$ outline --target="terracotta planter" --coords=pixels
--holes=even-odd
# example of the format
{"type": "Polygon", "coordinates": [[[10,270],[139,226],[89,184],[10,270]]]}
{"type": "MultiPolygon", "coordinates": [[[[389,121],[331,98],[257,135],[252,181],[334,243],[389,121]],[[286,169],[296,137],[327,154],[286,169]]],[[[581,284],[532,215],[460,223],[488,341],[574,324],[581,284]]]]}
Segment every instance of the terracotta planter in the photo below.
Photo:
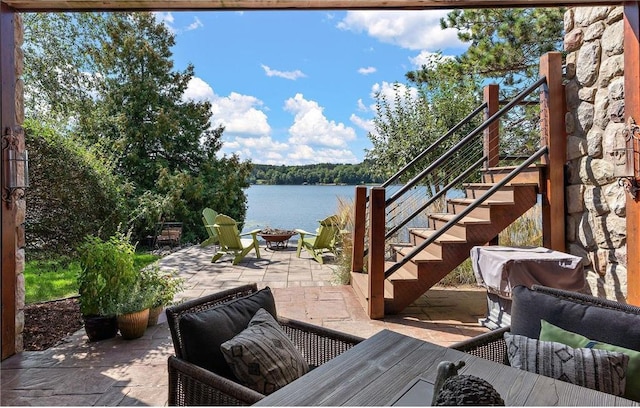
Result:
{"type": "Polygon", "coordinates": [[[91,315],[89,316],[83,316],[85,330],[90,342],[93,342],[107,339],[115,337],[118,331],[118,324],[115,316],[108,317],[106,316],[91,315]]]}
{"type": "Polygon", "coordinates": [[[149,309],[148,325],[147,323],[148,327],[156,325],[158,323],[158,319],[164,308],[163,306],[160,306],[149,309]]]}
{"type": "Polygon", "coordinates": [[[135,339],[143,336],[147,327],[149,316],[149,309],[144,309],[144,310],[132,313],[125,314],[117,316],[118,327],[123,338],[126,339],[135,339]]]}

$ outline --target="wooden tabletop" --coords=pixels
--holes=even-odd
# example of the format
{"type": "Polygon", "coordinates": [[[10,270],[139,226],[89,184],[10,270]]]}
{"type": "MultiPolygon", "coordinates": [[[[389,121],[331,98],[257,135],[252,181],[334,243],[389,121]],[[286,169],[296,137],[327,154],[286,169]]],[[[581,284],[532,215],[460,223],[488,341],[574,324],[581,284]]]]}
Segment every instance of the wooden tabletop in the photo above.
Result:
{"type": "MultiPolygon", "coordinates": [[[[565,406],[639,406],[636,402],[520,370],[387,330],[383,330],[334,359],[319,367],[260,401],[255,405],[268,406],[380,406],[391,405],[405,389],[419,377],[432,384],[435,379],[437,365],[442,361],[465,361],[466,365],[460,370],[460,374],[471,374],[487,380],[501,395],[506,405],[565,406]]],[[[429,406],[432,401],[424,401],[423,406],[429,406]]]]}

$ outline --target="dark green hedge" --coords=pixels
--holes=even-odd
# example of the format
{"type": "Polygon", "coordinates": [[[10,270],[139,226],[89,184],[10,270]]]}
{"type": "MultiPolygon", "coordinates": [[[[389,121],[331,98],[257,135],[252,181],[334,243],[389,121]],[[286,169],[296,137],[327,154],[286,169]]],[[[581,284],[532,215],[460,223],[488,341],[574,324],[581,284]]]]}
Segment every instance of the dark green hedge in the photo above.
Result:
{"type": "Polygon", "coordinates": [[[109,168],[86,149],[72,140],[60,135],[43,124],[27,121],[25,125],[26,143],[29,154],[29,176],[30,186],[26,192],[26,242],[30,257],[45,257],[50,254],[63,255],[70,255],[89,233],[105,238],[111,236],[117,229],[119,224],[125,221],[127,212],[123,184],[112,173],[109,168]]]}

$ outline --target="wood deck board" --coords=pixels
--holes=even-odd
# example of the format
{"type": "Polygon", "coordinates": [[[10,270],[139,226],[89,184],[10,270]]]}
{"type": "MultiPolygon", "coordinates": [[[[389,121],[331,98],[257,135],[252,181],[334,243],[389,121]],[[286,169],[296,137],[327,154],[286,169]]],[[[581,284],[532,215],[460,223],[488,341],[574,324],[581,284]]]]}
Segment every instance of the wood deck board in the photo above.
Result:
{"type": "Polygon", "coordinates": [[[253,10],[279,9],[283,10],[294,9],[334,9],[338,10],[369,9],[405,9],[414,10],[418,9],[481,8],[524,7],[555,7],[577,5],[609,5],[613,3],[600,0],[564,0],[560,2],[549,0],[401,0],[270,0],[3,0],[2,2],[19,11],[56,11],[73,10],[96,11],[123,10],[253,10]]]}
{"type": "MultiPolygon", "coordinates": [[[[418,377],[431,381],[435,380],[438,364],[442,361],[466,361],[459,373],[477,376],[487,380],[502,396],[507,406],[585,406],[640,405],[632,401],[525,371],[404,335],[385,329],[349,350],[260,401],[256,405],[267,406],[388,406],[403,388],[418,377]]],[[[430,405],[430,401],[425,401],[424,406],[430,405]]]]}

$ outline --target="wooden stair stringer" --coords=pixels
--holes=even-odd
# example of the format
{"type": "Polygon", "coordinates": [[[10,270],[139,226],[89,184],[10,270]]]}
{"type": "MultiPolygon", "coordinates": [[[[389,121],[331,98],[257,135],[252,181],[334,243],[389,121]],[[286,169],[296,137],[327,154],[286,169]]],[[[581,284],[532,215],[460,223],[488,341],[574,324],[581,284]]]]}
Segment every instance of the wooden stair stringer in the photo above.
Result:
{"type": "MultiPolygon", "coordinates": [[[[429,247],[436,245],[441,248],[441,260],[434,260],[433,254],[429,255],[429,260],[425,261],[423,256],[419,256],[417,260],[409,261],[403,268],[417,274],[417,280],[388,279],[393,285],[393,299],[385,299],[385,313],[392,314],[400,312],[437,283],[470,256],[470,249],[478,245],[484,245],[489,242],[514,221],[536,204],[537,194],[537,185],[522,185],[513,187],[513,200],[511,204],[497,203],[491,206],[491,218],[489,223],[475,223],[467,224],[465,238],[445,237],[442,242],[436,241],[423,250],[429,253],[429,247]]],[[[398,261],[413,248],[404,246],[402,250],[397,252],[398,261]]]]}
{"type": "MultiPolygon", "coordinates": [[[[351,272],[351,285],[355,293],[357,298],[366,311],[368,308],[368,300],[369,296],[368,291],[368,273],[351,272]]],[[[389,304],[393,303],[394,292],[393,280],[401,280],[405,282],[413,282],[417,283],[417,275],[405,269],[401,268],[398,273],[388,279],[385,280],[384,292],[385,304],[389,303],[389,304]]],[[[394,264],[393,262],[385,262],[385,269],[394,264]]]]}

